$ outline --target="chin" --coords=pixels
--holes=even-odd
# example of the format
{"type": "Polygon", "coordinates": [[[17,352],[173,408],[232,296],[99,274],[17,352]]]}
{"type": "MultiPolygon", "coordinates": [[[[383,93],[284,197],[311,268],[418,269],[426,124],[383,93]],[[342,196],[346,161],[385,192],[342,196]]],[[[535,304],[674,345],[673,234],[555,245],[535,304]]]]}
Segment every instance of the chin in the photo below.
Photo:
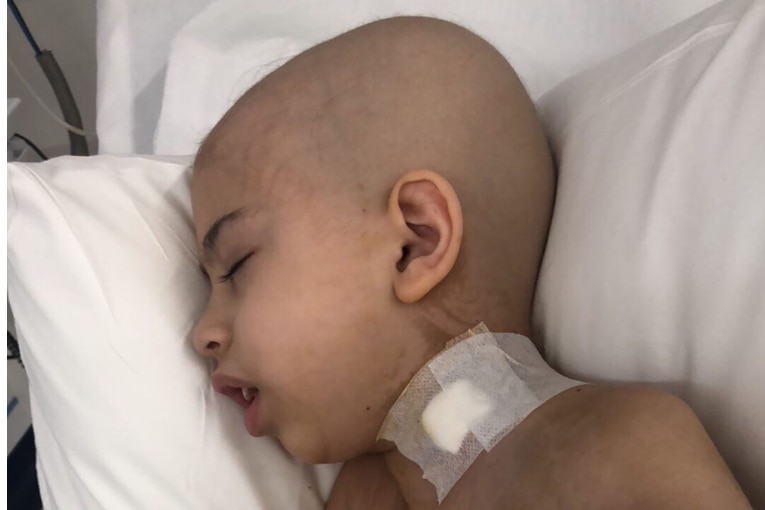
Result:
{"type": "Polygon", "coordinates": [[[321,464],[335,462],[337,461],[328,460],[326,449],[319,446],[303,438],[279,437],[279,441],[283,447],[292,457],[305,464],[321,464]]]}

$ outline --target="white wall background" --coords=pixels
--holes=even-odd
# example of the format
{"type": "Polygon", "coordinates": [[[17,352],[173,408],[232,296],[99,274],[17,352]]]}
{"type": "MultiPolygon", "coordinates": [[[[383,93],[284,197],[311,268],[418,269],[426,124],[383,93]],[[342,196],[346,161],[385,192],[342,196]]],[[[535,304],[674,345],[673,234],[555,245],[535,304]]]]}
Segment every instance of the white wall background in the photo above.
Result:
{"type": "MultiPolygon", "coordinates": [[[[96,0],[15,0],[40,48],[52,51],[64,73],[79,108],[86,132],[95,133],[96,92],[96,0]]],[[[9,64],[7,64],[7,96],[21,98],[22,102],[9,123],[14,129],[34,142],[50,157],[69,153],[69,141],[67,131],[49,117],[27,91],[9,64]]],[[[62,116],[52,90],[34,57],[33,51],[7,7],[7,53],[34,89],[58,115],[62,116]]],[[[93,134],[87,137],[91,153],[97,153],[97,137],[93,134]]]]}

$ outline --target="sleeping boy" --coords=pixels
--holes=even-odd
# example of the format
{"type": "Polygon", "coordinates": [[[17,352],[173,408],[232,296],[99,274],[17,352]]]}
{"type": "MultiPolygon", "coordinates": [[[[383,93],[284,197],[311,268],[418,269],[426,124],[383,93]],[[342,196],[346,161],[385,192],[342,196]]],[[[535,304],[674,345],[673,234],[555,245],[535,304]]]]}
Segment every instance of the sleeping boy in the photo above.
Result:
{"type": "Polygon", "coordinates": [[[305,463],[345,462],[328,501],[329,509],[480,509],[749,508],[747,501],[693,412],[675,397],[647,388],[594,386],[570,380],[549,369],[529,339],[532,298],[553,208],[555,181],[551,157],[534,108],[512,68],[490,44],[454,24],[427,18],[402,17],[374,22],[316,46],[288,62],[242,95],[203,142],[194,164],[192,203],[201,266],[211,283],[210,301],[194,333],[194,348],[217,363],[211,384],[244,407],[244,426],[252,436],[274,436],[288,452],[305,463]]]}

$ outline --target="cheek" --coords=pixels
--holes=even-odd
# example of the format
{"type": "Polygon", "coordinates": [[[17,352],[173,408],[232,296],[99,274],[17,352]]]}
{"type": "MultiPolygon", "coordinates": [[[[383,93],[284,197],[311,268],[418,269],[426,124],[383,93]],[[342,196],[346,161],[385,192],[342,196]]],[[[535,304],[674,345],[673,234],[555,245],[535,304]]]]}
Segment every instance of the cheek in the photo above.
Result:
{"type": "Polygon", "coordinates": [[[323,243],[308,243],[304,246],[276,251],[265,260],[256,284],[257,292],[269,297],[267,306],[274,312],[274,317],[290,323],[294,326],[314,330],[318,328],[346,328],[351,324],[366,321],[382,303],[381,295],[384,291],[369,262],[347,251],[342,242],[328,239],[323,243]]]}
{"type": "Polygon", "coordinates": [[[283,380],[303,374],[325,371],[327,367],[351,362],[365,356],[359,349],[365,343],[351,340],[365,338],[378,329],[385,312],[379,302],[379,289],[370,288],[370,282],[363,271],[347,269],[342,260],[327,260],[323,254],[310,255],[310,251],[284,254],[275,252],[264,254],[255,261],[246,278],[247,286],[241,294],[236,315],[235,336],[246,344],[249,355],[262,371],[268,370],[270,376],[283,380]]]}
{"type": "Polygon", "coordinates": [[[309,248],[276,251],[261,254],[248,278],[249,286],[244,294],[237,316],[238,337],[246,340],[249,360],[274,413],[276,431],[287,449],[305,461],[322,455],[330,459],[371,445],[391,397],[396,397],[402,351],[386,335],[390,320],[390,289],[368,261],[359,261],[357,254],[343,253],[343,245],[337,242],[333,249],[309,248]]]}

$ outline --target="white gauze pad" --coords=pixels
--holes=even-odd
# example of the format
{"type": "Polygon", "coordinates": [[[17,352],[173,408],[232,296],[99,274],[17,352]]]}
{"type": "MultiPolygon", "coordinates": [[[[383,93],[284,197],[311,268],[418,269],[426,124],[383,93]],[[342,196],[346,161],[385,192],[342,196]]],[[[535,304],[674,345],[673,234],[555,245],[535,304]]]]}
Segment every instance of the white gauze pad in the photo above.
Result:
{"type": "Polygon", "coordinates": [[[391,408],[378,434],[378,439],[391,440],[402,454],[419,465],[425,478],[434,485],[440,504],[482,451],[489,451],[535,409],[552,397],[570,388],[583,384],[558,374],[547,365],[529,339],[513,333],[491,333],[482,323],[448,343],[445,349],[419,370],[391,408]]]}

